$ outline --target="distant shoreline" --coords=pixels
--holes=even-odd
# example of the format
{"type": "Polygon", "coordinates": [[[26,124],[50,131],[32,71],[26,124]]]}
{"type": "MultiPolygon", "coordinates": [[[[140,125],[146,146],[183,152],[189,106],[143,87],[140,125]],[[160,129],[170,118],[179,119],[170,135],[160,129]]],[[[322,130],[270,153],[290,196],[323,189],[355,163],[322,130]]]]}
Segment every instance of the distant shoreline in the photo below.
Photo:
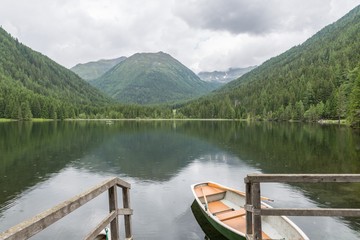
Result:
{"type": "Polygon", "coordinates": [[[188,118],[182,119],[172,118],[166,119],[168,118],[130,118],[128,119],[65,119],[65,121],[248,121],[245,119],[194,119],[188,118]]]}
{"type": "MultiPolygon", "coordinates": [[[[166,119],[168,118],[145,118],[113,119],[109,118],[109,119],[105,118],[99,119],[82,119],[79,118],[75,119],[64,119],[63,121],[104,121],[104,122],[109,121],[113,122],[126,121],[182,121],[224,121],[230,122],[228,121],[249,122],[278,122],[276,121],[269,121],[265,120],[263,121],[244,119],[203,119],[183,118],[185,119],[172,118],[166,119]]],[[[341,119],[339,124],[339,120],[323,119],[322,119],[315,122],[311,122],[293,121],[294,120],[286,121],[279,121],[279,123],[281,122],[298,123],[316,123],[322,125],[342,125],[347,126],[349,125],[347,121],[345,119],[341,119]]],[[[5,122],[42,122],[61,121],[59,120],[47,119],[39,118],[35,118],[28,120],[20,120],[12,119],[0,118],[0,123],[5,122]]]]}

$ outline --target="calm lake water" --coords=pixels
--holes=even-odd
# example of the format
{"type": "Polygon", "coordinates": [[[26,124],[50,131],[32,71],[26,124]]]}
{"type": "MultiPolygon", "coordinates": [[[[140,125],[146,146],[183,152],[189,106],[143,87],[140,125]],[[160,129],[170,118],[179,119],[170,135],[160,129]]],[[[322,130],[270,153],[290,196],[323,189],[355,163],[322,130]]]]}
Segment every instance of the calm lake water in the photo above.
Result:
{"type": "MultiPolygon", "coordinates": [[[[110,125],[100,122],[0,123],[0,232],[75,195],[112,176],[117,176],[132,184],[131,195],[131,206],[135,211],[132,219],[134,239],[204,239],[205,235],[194,216],[191,207],[194,199],[190,190],[190,184],[210,180],[244,191],[244,177],[249,173],[360,173],[360,133],[345,127],[296,124],[194,121],[189,122],[157,121],[142,122],[138,121],[120,121],[110,125]]],[[[282,184],[262,184],[262,194],[275,200],[272,205],[276,207],[344,207],[360,208],[360,184],[298,184],[294,185],[282,184]]],[[[105,194],[56,223],[31,239],[82,239],[107,213],[107,198],[105,194]]],[[[312,239],[360,239],[360,219],[354,218],[308,217],[292,217],[291,219],[312,239]]],[[[212,240],[218,238],[210,236],[212,240]]]]}

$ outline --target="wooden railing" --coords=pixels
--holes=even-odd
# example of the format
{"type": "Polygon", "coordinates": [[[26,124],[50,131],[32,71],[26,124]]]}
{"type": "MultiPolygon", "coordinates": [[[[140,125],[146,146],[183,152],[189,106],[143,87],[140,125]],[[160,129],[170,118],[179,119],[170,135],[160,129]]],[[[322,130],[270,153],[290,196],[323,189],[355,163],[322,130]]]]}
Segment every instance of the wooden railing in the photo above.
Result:
{"type": "Polygon", "coordinates": [[[356,217],[360,217],[360,209],[352,209],[314,208],[301,209],[297,208],[272,208],[262,209],[260,199],[261,194],[260,183],[317,183],[360,183],[360,174],[249,174],[244,180],[246,184],[246,203],[245,207],[246,211],[246,238],[249,240],[261,240],[262,236],[261,215],[274,216],[337,216],[356,217]]]}
{"type": "Polygon", "coordinates": [[[18,240],[27,239],[43,230],[49,226],[67,215],[101,194],[106,191],[108,191],[109,201],[109,213],[104,220],[99,223],[95,229],[84,238],[87,240],[93,240],[106,226],[110,224],[111,239],[115,240],[119,240],[119,230],[118,215],[124,215],[125,232],[125,236],[128,240],[132,239],[131,218],[133,211],[130,207],[130,195],[129,190],[131,186],[130,184],[118,178],[112,178],[108,180],[58,205],[39,214],[34,217],[15,226],[0,234],[0,240],[18,240]],[[123,204],[123,208],[118,210],[117,187],[122,187],[123,204]]]}

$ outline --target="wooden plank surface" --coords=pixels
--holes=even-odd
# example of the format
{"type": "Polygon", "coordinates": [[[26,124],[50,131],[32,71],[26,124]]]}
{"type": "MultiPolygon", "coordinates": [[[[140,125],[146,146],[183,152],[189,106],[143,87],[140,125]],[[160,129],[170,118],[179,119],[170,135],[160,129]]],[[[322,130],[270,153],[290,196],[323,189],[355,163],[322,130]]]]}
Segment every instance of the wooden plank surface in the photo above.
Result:
{"type": "Polygon", "coordinates": [[[247,208],[251,206],[252,208],[252,184],[248,183],[246,183],[246,205],[244,206],[246,210],[246,233],[247,235],[251,235],[253,234],[252,223],[252,212],[250,212],[247,208]]]}
{"type": "Polygon", "coordinates": [[[261,235],[258,234],[261,230],[261,223],[258,219],[261,215],[278,216],[333,216],[356,217],[360,217],[360,209],[332,208],[309,208],[305,209],[293,208],[279,208],[275,209],[271,208],[265,209],[259,209],[260,201],[258,195],[258,191],[260,194],[260,183],[276,182],[279,183],[360,183],[360,174],[249,174],[244,179],[246,186],[246,203],[245,207],[247,211],[246,217],[247,229],[246,239],[261,239],[261,235]]]}
{"type": "Polygon", "coordinates": [[[113,211],[99,224],[98,225],[95,229],[84,238],[84,240],[91,240],[95,239],[96,236],[107,226],[109,222],[116,218],[117,213],[115,212],[117,211],[113,211]]]}
{"type": "Polygon", "coordinates": [[[261,209],[260,196],[261,196],[260,189],[260,183],[253,183],[252,186],[252,203],[254,211],[253,212],[253,235],[255,240],[261,240],[262,238],[262,228],[261,215],[258,215],[257,212],[261,209]]]}
{"type": "Polygon", "coordinates": [[[220,193],[224,193],[225,191],[225,190],[208,186],[206,185],[200,185],[195,187],[195,192],[198,198],[199,197],[208,196],[220,193]]]}
{"type": "Polygon", "coordinates": [[[0,239],[13,240],[18,240],[27,239],[36,234],[67,215],[80,207],[101,194],[106,191],[113,186],[119,186],[123,188],[130,188],[130,184],[118,178],[114,177],[101,183],[78,195],[68,200],[61,203],[56,206],[41,213],[11,228],[0,234],[0,239]]]}
{"type": "Polygon", "coordinates": [[[360,174],[248,174],[245,179],[245,183],[250,182],[273,182],[292,183],[296,182],[297,183],[304,183],[337,182],[344,182],[342,183],[359,182],[360,184],[360,174]]]}
{"type": "Polygon", "coordinates": [[[261,209],[261,215],[280,216],[337,216],[356,217],[360,217],[360,209],[348,209],[342,208],[344,209],[326,208],[309,208],[305,209],[291,208],[269,208],[267,209],[261,209]]]}
{"type": "MultiPolygon", "coordinates": [[[[125,237],[129,239],[132,238],[132,231],[131,216],[132,212],[131,214],[127,214],[124,216],[125,232],[125,237]]],[[[124,188],[122,189],[123,201],[123,205],[124,209],[130,209],[130,192],[129,188],[124,188]]]]}
{"type": "MultiPolygon", "coordinates": [[[[110,212],[115,211],[117,211],[118,207],[117,188],[117,186],[112,186],[112,187],[108,189],[109,203],[109,210],[110,212]]],[[[119,222],[117,217],[110,221],[111,239],[115,239],[115,240],[119,239],[119,222]]]]}
{"type": "Polygon", "coordinates": [[[229,211],[222,213],[217,214],[216,217],[221,221],[227,220],[238,217],[245,216],[246,212],[245,209],[241,208],[240,209],[232,211],[229,211]]]}
{"type": "Polygon", "coordinates": [[[216,201],[208,203],[208,209],[210,213],[214,214],[222,212],[228,210],[230,210],[230,207],[224,204],[223,202],[219,201],[216,201]]]}

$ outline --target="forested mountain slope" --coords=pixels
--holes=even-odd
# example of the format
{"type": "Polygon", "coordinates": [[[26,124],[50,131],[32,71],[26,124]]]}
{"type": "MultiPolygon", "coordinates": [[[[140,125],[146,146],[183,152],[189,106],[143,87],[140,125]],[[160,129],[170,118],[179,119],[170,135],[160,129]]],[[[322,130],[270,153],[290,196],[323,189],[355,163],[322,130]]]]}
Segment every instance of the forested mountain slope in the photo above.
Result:
{"type": "Polygon", "coordinates": [[[292,48],[284,53],[267,61],[252,71],[226,85],[211,96],[204,97],[185,106],[180,110],[187,116],[205,118],[240,118],[253,117],[276,120],[317,120],[323,118],[349,118],[354,124],[354,118],[359,117],[359,107],[358,92],[360,73],[360,7],[359,5],[338,21],[326,27],[302,44],[292,48]]]}
{"type": "Polygon", "coordinates": [[[89,80],[93,80],[100,77],[101,76],[113,67],[122,61],[126,59],[126,57],[118,57],[120,58],[112,59],[105,59],[97,61],[85,63],[83,64],[78,64],[70,69],[83,79],[89,81],[89,80]]]}
{"type": "Polygon", "coordinates": [[[211,91],[218,85],[211,84],[203,81],[189,69],[168,54],[161,52],[156,53],[138,53],[133,55],[120,63],[111,69],[101,77],[89,82],[112,97],[120,102],[125,103],[149,104],[170,103],[168,102],[182,101],[202,95],[211,91]]]}
{"type": "Polygon", "coordinates": [[[34,51],[22,44],[7,33],[4,29],[0,28],[0,118],[29,119],[33,117],[50,118],[61,118],[72,117],[76,115],[81,111],[89,107],[100,106],[111,102],[111,100],[89,84],[84,81],[71,71],[61,66],[42,54],[34,51]]]}

